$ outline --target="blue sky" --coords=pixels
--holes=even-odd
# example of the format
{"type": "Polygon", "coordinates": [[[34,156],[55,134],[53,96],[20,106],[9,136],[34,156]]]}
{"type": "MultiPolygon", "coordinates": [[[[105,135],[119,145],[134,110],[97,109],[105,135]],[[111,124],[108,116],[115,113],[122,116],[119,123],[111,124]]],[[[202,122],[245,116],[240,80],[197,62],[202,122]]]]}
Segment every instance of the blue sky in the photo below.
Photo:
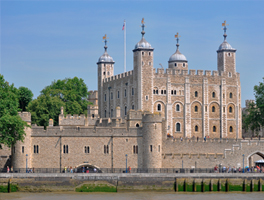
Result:
{"type": "Polygon", "coordinates": [[[180,32],[180,51],[188,58],[189,69],[216,70],[216,51],[223,40],[223,34],[221,24],[225,19],[228,25],[227,40],[237,51],[237,70],[241,76],[242,98],[242,106],[246,99],[254,99],[253,87],[261,81],[264,76],[263,54],[264,40],[264,1],[165,1],[90,1],[86,0],[80,1],[10,1],[1,0],[1,67],[0,72],[8,82],[14,83],[16,87],[24,86],[32,89],[35,99],[44,87],[51,84],[54,80],[77,76],[83,79],[87,85],[89,90],[97,90],[97,67],[96,63],[104,51],[102,37],[105,33],[109,36],[108,51],[115,61],[115,74],[123,73],[123,35],[122,26],[125,18],[127,25],[127,70],[132,70],[133,64],[133,56],[132,51],[135,45],[141,38],[141,33],[140,23],[143,16],[145,19],[146,30],[145,38],[154,48],[154,67],[158,69],[160,63],[167,68],[169,58],[176,50],[174,34],[180,32]]]}

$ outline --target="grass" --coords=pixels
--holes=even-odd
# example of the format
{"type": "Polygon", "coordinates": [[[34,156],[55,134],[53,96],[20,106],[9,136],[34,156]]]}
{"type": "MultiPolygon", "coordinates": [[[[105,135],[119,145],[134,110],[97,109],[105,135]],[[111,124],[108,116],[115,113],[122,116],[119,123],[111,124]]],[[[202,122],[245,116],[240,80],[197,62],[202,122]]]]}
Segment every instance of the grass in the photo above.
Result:
{"type": "Polygon", "coordinates": [[[99,185],[91,184],[85,184],[80,187],[75,189],[76,192],[117,192],[117,190],[115,186],[110,186],[106,184],[97,184],[99,185]]]}
{"type": "MultiPolygon", "coordinates": [[[[0,193],[8,193],[8,185],[0,185],[0,193]]],[[[11,184],[10,186],[11,188],[11,192],[16,192],[18,190],[18,186],[16,185],[11,184]]]]}

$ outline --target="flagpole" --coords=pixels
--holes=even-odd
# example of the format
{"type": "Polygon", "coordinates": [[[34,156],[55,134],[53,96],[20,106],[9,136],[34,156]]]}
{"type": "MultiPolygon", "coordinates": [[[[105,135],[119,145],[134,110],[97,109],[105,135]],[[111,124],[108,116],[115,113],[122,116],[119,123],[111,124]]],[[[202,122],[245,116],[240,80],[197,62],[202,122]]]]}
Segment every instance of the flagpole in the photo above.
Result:
{"type": "Polygon", "coordinates": [[[124,19],[124,72],[126,72],[126,23],[124,19]]]}

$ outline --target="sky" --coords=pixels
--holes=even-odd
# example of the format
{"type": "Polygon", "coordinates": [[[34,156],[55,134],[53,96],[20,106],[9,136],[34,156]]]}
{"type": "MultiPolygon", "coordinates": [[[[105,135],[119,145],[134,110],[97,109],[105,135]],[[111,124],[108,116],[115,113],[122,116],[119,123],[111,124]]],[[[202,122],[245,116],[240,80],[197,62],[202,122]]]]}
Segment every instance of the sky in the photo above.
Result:
{"type": "Polygon", "coordinates": [[[31,89],[36,99],[44,87],[50,85],[54,80],[77,77],[82,78],[87,85],[89,90],[97,90],[97,60],[104,52],[104,45],[102,37],[107,33],[108,41],[108,53],[115,60],[114,73],[118,74],[124,72],[124,42],[123,21],[126,20],[126,60],[127,71],[133,69],[133,50],[136,44],[141,38],[141,18],[145,18],[145,38],[154,49],[154,68],[160,68],[160,63],[167,69],[169,57],[176,51],[176,42],[174,36],[178,31],[180,36],[180,51],[187,57],[189,69],[217,70],[217,55],[216,51],[223,40],[222,24],[225,19],[228,25],[227,40],[232,47],[237,49],[236,58],[236,70],[240,73],[243,107],[246,99],[254,99],[253,87],[263,81],[264,73],[263,57],[264,37],[264,1],[188,1],[167,0],[159,1],[155,0],[125,1],[101,1],[81,0],[83,1],[58,0],[48,1],[44,0],[26,1],[1,0],[1,33],[0,72],[9,83],[14,83],[15,87],[25,86],[31,89]]]}

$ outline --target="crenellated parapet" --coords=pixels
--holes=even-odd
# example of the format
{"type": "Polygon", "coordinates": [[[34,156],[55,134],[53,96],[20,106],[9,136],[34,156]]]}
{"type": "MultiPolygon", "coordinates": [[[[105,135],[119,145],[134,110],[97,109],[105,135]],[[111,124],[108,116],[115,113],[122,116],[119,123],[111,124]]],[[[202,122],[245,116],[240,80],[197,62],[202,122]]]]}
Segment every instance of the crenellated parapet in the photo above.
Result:
{"type": "Polygon", "coordinates": [[[104,83],[106,83],[117,80],[125,78],[133,75],[133,70],[126,72],[116,75],[112,76],[108,78],[106,78],[104,79],[104,83]]]}
{"type": "Polygon", "coordinates": [[[62,114],[60,114],[59,117],[59,125],[62,126],[85,126],[86,124],[87,118],[84,114],[80,115],[66,115],[66,117],[62,114]]]}
{"type": "Polygon", "coordinates": [[[25,121],[29,123],[31,123],[31,113],[29,112],[18,112],[19,116],[21,117],[23,121],[25,121]]]}

